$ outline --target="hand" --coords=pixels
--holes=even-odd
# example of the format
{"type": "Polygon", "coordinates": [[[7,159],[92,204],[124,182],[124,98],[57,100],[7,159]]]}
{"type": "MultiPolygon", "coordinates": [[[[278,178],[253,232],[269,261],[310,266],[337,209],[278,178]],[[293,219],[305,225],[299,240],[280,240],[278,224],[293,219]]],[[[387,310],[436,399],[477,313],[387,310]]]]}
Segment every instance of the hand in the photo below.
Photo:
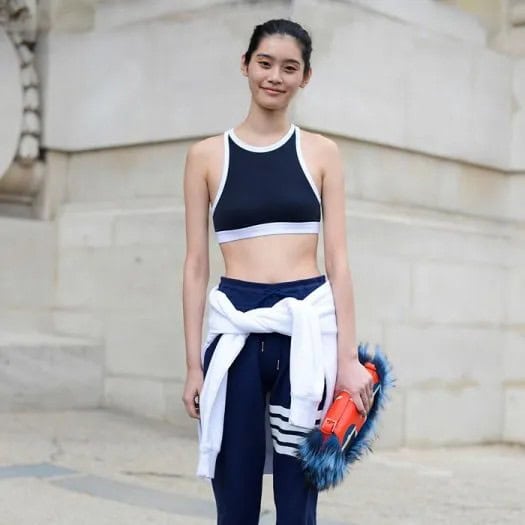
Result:
{"type": "Polygon", "coordinates": [[[370,410],[373,402],[373,387],[374,383],[371,375],[363,365],[357,359],[346,360],[338,364],[338,368],[335,389],[335,393],[344,390],[348,391],[358,411],[364,418],[370,410]]]}
{"type": "Polygon", "coordinates": [[[182,400],[185,406],[186,411],[190,417],[198,419],[199,417],[199,398],[203,383],[203,372],[201,368],[197,368],[193,369],[189,369],[187,372],[183,395],[182,400]]]}

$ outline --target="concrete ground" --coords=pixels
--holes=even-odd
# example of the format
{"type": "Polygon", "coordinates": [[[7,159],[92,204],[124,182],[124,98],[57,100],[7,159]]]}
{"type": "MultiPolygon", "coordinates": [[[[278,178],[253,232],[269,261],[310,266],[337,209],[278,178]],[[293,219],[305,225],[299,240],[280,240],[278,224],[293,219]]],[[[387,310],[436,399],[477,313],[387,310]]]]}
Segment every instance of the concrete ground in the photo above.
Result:
{"type": "MultiPolygon", "coordinates": [[[[4,413],[0,415],[0,525],[115,525],[136,523],[142,525],[210,525],[214,523],[214,505],[209,483],[195,478],[196,444],[194,429],[187,425],[182,427],[106,410],[4,413]]],[[[342,487],[319,496],[319,525],[387,525],[525,524],[525,447],[486,446],[461,448],[378,450],[353,469],[342,487]]],[[[275,524],[271,490],[271,478],[266,475],[261,524],[275,524]]]]}

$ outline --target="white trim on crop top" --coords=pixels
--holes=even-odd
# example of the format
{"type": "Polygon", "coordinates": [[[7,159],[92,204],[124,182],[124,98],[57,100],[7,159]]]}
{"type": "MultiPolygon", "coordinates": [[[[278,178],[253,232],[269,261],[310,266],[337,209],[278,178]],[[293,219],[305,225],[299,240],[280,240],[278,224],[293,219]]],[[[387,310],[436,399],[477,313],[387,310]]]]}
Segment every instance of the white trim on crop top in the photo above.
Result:
{"type": "Polygon", "coordinates": [[[278,148],[286,142],[291,136],[293,132],[296,127],[292,122],[289,129],[285,135],[275,142],[271,144],[263,146],[256,146],[249,144],[245,142],[236,135],[234,128],[230,128],[227,132],[235,143],[242,148],[252,152],[264,152],[271,151],[278,148]]]}
{"type": "MultiPolygon", "coordinates": [[[[248,151],[261,153],[274,150],[286,143],[295,130],[295,148],[299,163],[307,180],[311,187],[319,203],[321,203],[321,197],[302,154],[301,145],[301,129],[292,122],[287,133],[274,143],[264,146],[255,146],[245,142],[237,136],[233,127],[223,133],[224,151],[224,157],[223,168],[219,187],[211,208],[213,214],[222,194],[227,179],[229,164],[229,151],[228,136],[240,147],[248,151]]],[[[263,223],[236,229],[216,231],[216,237],[219,243],[267,235],[282,234],[304,234],[308,233],[319,234],[320,230],[320,221],[305,221],[301,222],[275,222],[263,223]]]]}

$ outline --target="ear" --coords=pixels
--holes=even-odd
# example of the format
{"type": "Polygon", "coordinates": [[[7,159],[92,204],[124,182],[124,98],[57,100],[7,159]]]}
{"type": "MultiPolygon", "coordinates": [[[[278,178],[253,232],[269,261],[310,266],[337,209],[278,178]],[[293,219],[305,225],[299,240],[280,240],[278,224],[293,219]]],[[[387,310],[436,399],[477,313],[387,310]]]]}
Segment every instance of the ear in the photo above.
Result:
{"type": "Polygon", "coordinates": [[[248,69],[246,65],[245,64],[245,52],[241,57],[240,69],[243,75],[247,77],[248,75],[248,69]]]}
{"type": "Polygon", "coordinates": [[[307,85],[311,78],[312,74],[312,69],[310,66],[309,72],[304,76],[303,80],[300,85],[301,88],[303,88],[307,85]]]}

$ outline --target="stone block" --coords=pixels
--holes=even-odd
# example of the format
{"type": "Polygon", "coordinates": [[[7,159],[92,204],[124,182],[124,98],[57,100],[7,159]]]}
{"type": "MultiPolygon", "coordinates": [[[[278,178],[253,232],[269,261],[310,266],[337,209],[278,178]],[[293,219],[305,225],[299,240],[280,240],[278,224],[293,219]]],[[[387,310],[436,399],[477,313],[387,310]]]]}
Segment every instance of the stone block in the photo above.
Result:
{"type": "Polygon", "coordinates": [[[525,444],[525,382],[519,386],[509,387],[505,388],[503,439],[507,442],[525,444]]]}
{"type": "Polygon", "coordinates": [[[108,373],[113,376],[132,375],[138,375],[145,376],[151,379],[164,378],[184,378],[185,372],[185,352],[181,313],[171,308],[166,309],[161,306],[154,309],[139,311],[120,311],[107,313],[105,321],[106,325],[106,364],[108,373]]]}
{"type": "Polygon", "coordinates": [[[115,217],[114,226],[114,242],[116,246],[147,245],[166,245],[172,243],[176,244],[179,249],[183,250],[184,240],[181,234],[184,229],[184,210],[180,208],[170,207],[164,207],[160,209],[146,209],[138,211],[133,211],[129,213],[122,213],[115,217]]]}
{"type": "Polygon", "coordinates": [[[480,266],[442,263],[434,262],[415,262],[413,269],[413,306],[414,314],[418,320],[451,323],[484,323],[496,325],[503,321],[504,309],[503,296],[505,276],[503,269],[486,265],[480,266]]]}
{"type": "Polygon", "coordinates": [[[78,212],[71,212],[66,209],[62,209],[57,223],[58,233],[58,242],[61,247],[69,248],[109,247],[112,243],[112,239],[114,212],[110,210],[78,212]]]}
{"type": "Polygon", "coordinates": [[[466,90],[469,97],[472,111],[469,126],[469,135],[470,141],[464,143],[465,150],[470,158],[475,158],[478,163],[491,166],[509,167],[510,161],[508,150],[512,137],[512,128],[510,124],[512,116],[512,105],[511,90],[513,70],[513,59],[500,53],[487,49],[481,49],[473,53],[471,58],[472,68],[472,88],[470,93],[466,90]]]}
{"type": "Polygon", "coordinates": [[[67,32],[84,31],[88,31],[93,29],[97,0],[54,0],[49,2],[45,2],[38,8],[39,20],[39,26],[47,30],[67,32]]]}
{"type": "Polygon", "coordinates": [[[426,217],[433,222],[454,225],[456,229],[476,229],[485,232],[486,228],[505,230],[505,225],[485,221],[495,219],[522,219],[525,215],[522,203],[525,196],[525,178],[518,175],[509,176],[500,171],[469,164],[461,164],[445,159],[434,158],[423,154],[340,138],[336,138],[344,164],[346,193],[349,198],[357,199],[348,210],[351,214],[354,206],[390,205],[392,211],[401,212],[400,205],[411,206],[404,212],[411,217],[426,217]],[[438,212],[458,213],[458,217],[453,219],[445,214],[440,216],[438,212]]]}
{"type": "Polygon", "coordinates": [[[505,332],[503,356],[504,369],[504,379],[506,383],[516,383],[525,382],[525,328],[520,331],[518,330],[508,330],[505,332]]]}
{"type": "Polygon", "coordinates": [[[169,309],[179,298],[182,281],[182,274],[174,269],[182,267],[181,254],[174,245],[152,246],[133,246],[93,248],[62,248],[59,255],[59,265],[57,291],[57,307],[62,308],[90,308],[104,311],[117,309],[154,311],[160,305],[169,309]]]}
{"type": "Polygon", "coordinates": [[[63,309],[55,308],[52,313],[53,325],[55,330],[62,334],[77,336],[85,336],[99,340],[103,340],[105,331],[105,320],[103,316],[103,312],[84,310],[79,311],[75,310],[63,309]]]}
{"type": "Polygon", "coordinates": [[[177,0],[176,3],[171,0],[155,0],[145,3],[141,1],[128,3],[125,9],[119,3],[107,2],[97,3],[95,17],[95,25],[97,29],[106,31],[124,26],[153,21],[163,17],[185,16],[191,16],[193,11],[204,8],[212,8],[218,5],[225,4],[224,0],[177,0]]]}
{"type": "MultiPolygon", "coordinates": [[[[383,323],[379,322],[375,319],[367,318],[357,314],[355,323],[356,325],[356,332],[357,342],[368,343],[370,351],[371,350],[375,349],[376,345],[380,345],[384,350],[384,336],[383,323]]],[[[356,313],[361,311],[360,309],[356,308],[356,313]]]]}
{"type": "Polygon", "coordinates": [[[486,387],[464,387],[451,385],[450,387],[415,389],[406,390],[406,446],[415,446],[457,445],[469,443],[480,443],[500,441],[503,435],[501,423],[501,409],[503,401],[503,389],[494,386],[486,387]]]}
{"type": "Polygon", "coordinates": [[[350,263],[354,288],[354,295],[356,314],[360,318],[374,319],[380,321],[387,319],[404,319],[410,311],[410,268],[408,262],[390,257],[378,257],[358,253],[350,255],[350,263]]]}
{"type": "Polygon", "coordinates": [[[454,40],[439,39],[420,30],[412,36],[413,49],[408,58],[409,66],[406,96],[407,111],[406,130],[406,147],[446,157],[468,160],[477,164],[507,169],[510,162],[508,144],[511,136],[510,123],[510,86],[512,71],[512,64],[509,58],[485,49],[473,49],[470,44],[454,40]]]}
{"type": "Polygon", "coordinates": [[[455,388],[493,385],[499,388],[503,377],[502,350],[504,346],[504,334],[496,329],[458,327],[447,325],[411,325],[407,323],[385,323],[386,346],[393,361],[400,386],[404,388],[446,387],[453,384],[455,388]]]}
{"type": "Polygon", "coordinates": [[[0,329],[6,329],[23,332],[27,330],[48,331],[52,331],[54,327],[51,312],[47,307],[39,308],[34,308],[30,306],[27,308],[20,308],[15,306],[11,308],[8,305],[4,307],[0,306],[0,329]]]}
{"type": "Polygon", "coordinates": [[[448,157],[461,158],[465,153],[465,147],[469,138],[469,124],[472,113],[472,89],[471,85],[472,65],[469,46],[464,43],[450,40],[438,39],[426,32],[420,31],[413,35],[410,53],[406,59],[408,71],[407,75],[406,102],[407,117],[406,124],[406,145],[420,151],[432,152],[448,157]]]}
{"type": "Polygon", "coordinates": [[[433,158],[413,152],[386,148],[377,145],[361,144],[354,141],[339,139],[338,142],[345,166],[347,195],[361,199],[384,202],[390,205],[408,204],[426,208],[427,210],[411,210],[412,215],[421,214],[426,211],[429,217],[437,214],[427,209],[461,213],[461,222],[455,221],[458,228],[462,223],[482,218],[519,218],[522,212],[519,206],[512,207],[509,202],[515,198],[517,203],[521,202],[518,195],[514,196],[509,184],[512,180],[500,172],[477,166],[456,163],[449,160],[433,158]],[[475,216],[471,220],[466,214],[475,216]]]}
{"type": "Polygon", "coordinates": [[[481,169],[475,166],[462,166],[458,173],[456,184],[456,191],[454,197],[454,208],[460,213],[466,211],[470,214],[486,218],[497,218],[510,219],[515,217],[514,210],[510,209],[508,205],[509,192],[508,179],[504,174],[487,170],[481,169]]]}
{"type": "Polygon", "coordinates": [[[377,429],[378,438],[375,446],[378,450],[382,449],[395,448],[400,447],[404,445],[405,423],[405,395],[403,389],[396,386],[391,392],[390,398],[385,405],[384,411],[380,413],[377,429]]]}
{"type": "Polygon", "coordinates": [[[46,409],[93,408],[100,406],[103,389],[103,348],[97,343],[92,341],[39,333],[0,333],[0,411],[46,409]]]}
{"type": "Polygon", "coordinates": [[[523,265],[518,267],[513,267],[508,270],[505,302],[507,310],[506,322],[525,326],[525,268],[523,265]]]}
{"type": "Polygon", "coordinates": [[[474,219],[469,220],[452,214],[438,213],[425,210],[404,209],[390,205],[372,204],[352,199],[347,208],[347,226],[350,252],[362,253],[415,260],[430,260],[457,263],[477,263],[495,265],[508,265],[510,260],[525,261],[525,249],[521,255],[517,242],[513,243],[506,233],[504,228],[498,228],[496,224],[474,219]],[[508,257],[512,248],[512,258],[508,257]]]}
{"type": "Polygon", "coordinates": [[[109,376],[105,378],[104,403],[105,407],[117,408],[132,413],[160,419],[164,418],[166,411],[163,381],[149,378],[129,377],[115,377],[109,376]]]}
{"type": "Polygon", "coordinates": [[[479,21],[465,12],[452,8],[448,5],[430,0],[421,0],[417,2],[410,0],[399,0],[394,3],[388,0],[352,0],[352,4],[357,4],[368,10],[372,10],[382,14],[386,17],[396,19],[404,23],[424,28],[434,33],[466,41],[473,44],[484,45],[486,40],[486,32],[479,21]]]}
{"type": "Polygon", "coordinates": [[[525,58],[520,58],[514,61],[512,91],[512,96],[515,102],[514,112],[512,116],[512,132],[511,155],[511,168],[514,170],[525,170],[525,75],[525,58]]]}
{"type": "Polygon", "coordinates": [[[43,172],[43,178],[42,185],[33,203],[36,217],[41,220],[54,220],[59,212],[61,206],[65,201],[67,197],[68,160],[68,155],[57,151],[47,151],[45,164],[37,164],[39,171],[43,172]]]}
{"type": "Polygon", "coordinates": [[[100,209],[94,206],[90,209],[87,203],[78,210],[73,206],[66,206],[62,211],[58,225],[60,247],[67,248],[94,248],[114,246],[153,245],[164,245],[183,240],[181,233],[184,227],[184,208],[175,205],[161,202],[157,205],[147,204],[142,205],[136,200],[134,206],[124,207],[115,202],[112,208],[100,209]]]}
{"type": "Polygon", "coordinates": [[[510,113],[509,99],[511,66],[510,61],[501,55],[483,50],[473,51],[470,45],[456,41],[437,39],[432,35],[421,31],[413,36],[413,51],[410,55],[407,93],[407,128],[406,143],[409,147],[451,158],[475,159],[476,163],[497,166],[508,166],[509,117],[510,113]],[[486,76],[491,77],[491,82],[484,82],[486,76]],[[491,101],[486,109],[487,100],[491,101]],[[487,153],[487,142],[490,146],[487,153]]]}
{"type": "MultiPolygon", "coordinates": [[[[508,196],[507,203],[510,217],[517,219],[518,221],[525,222],[525,207],[523,204],[525,201],[525,174],[521,173],[522,174],[513,174],[508,177],[508,196]]],[[[520,139],[520,150],[525,149],[523,146],[525,143],[525,115],[524,118],[524,131],[522,136],[520,139]]],[[[525,245],[525,240],[522,238],[518,238],[516,244],[521,243],[521,249],[523,252],[525,245]]]]}
{"type": "Polygon", "coordinates": [[[439,204],[440,188],[443,178],[450,175],[442,173],[441,164],[422,155],[390,148],[361,144],[345,140],[338,140],[345,164],[345,169],[348,173],[346,178],[350,183],[347,189],[347,194],[361,198],[390,203],[415,203],[435,208],[439,204]]]}
{"type": "Polygon", "coordinates": [[[55,269],[56,268],[55,253],[56,236],[53,223],[14,218],[2,217],[0,221],[0,244],[3,248],[0,260],[0,306],[12,309],[36,309],[49,308],[53,301],[55,269]]]}
{"type": "Polygon", "coordinates": [[[151,199],[164,200],[175,197],[182,202],[182,182],[186,152],[189,142],[150,144],[126,148],[109,148],[101,150],[82,152],[71,157],[68,179],[68,201],[73,202],[122,201],[151,199]]]}

